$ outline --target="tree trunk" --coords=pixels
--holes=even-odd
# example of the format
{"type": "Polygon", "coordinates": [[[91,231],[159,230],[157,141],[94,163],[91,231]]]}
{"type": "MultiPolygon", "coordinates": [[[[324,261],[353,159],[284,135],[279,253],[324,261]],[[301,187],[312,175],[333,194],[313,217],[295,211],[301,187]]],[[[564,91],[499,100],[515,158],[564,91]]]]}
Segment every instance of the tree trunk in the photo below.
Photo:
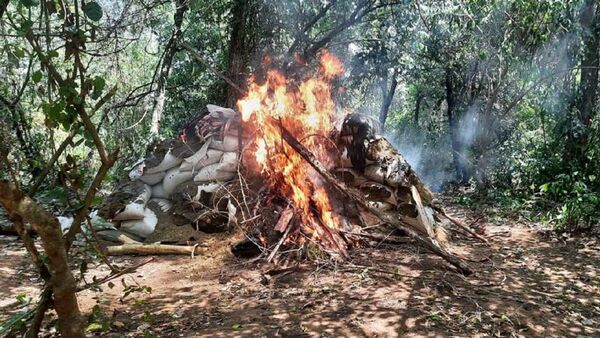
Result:
{"type": "Polygon", "coordinates": [[[168,77],[170,73],[173,58],[178,48],[178,42],[180,39],[182,34],[181,27],[185,13],[188,9],[188,2],[181,0],[175,0],[176,10],[174,16],[174,27],[171,37],[167,43],[160,66],[160,68],[157,80],[157,88],[153,104],[151,131],[152,134],[157,135],[160,129],[160,124],[164,109],[164,105],[166,98],[166,86],[168,77]]]}
{"type": "Polygon", "coordinates": [[[396,74],[398,73],[394,72],[391,83],[388,90],[387,83],[387,75],[382,79],[381,86],[383,97],[383,102],[380,111],[379,117],[379,121],[381,128],[382,132],[385,131],[385,123],[387,119],[390,107],[393,100],[398,83],[396,74]]]}
{"type": "Polygon", "coordinates": [[[417,94],[417,95],[414,113],[414,125],[418,127],[419,123],[420,108],[423,98],[424,98],[422,94],[420,93],[417,94]]]}
{"type": "MultiPolygon", "coordinates": [[[[580,20],[584,36],[583,40],[584,44],[583,58],[581,62],[581,74],[579,90],[579,96],[577,106],[579,114],[579,119],[581,123],[586,129],[590,127],[593,118],[594,110],[598,97],[598,78],[600,63],[599,51],[600,47],[600,7],[597,3],[597,0],[587,0],[582,10],[580,20]]],[[[584,146],[588,139],[584,136],[581,140],[584,146]]]]}
{"type": "Polygon", "coordinates": [[[498,99],[500,89],[504,82],[508,69],[508,65],[504,63],[501,67],[497,80],[492,88],[492,92],[483,110],[479,112],[480,116],[480,123],[478,128],[476,148],[477,170],[476,175],[477,183],[480,188],[487,188],[488,184],[489,184],[487,172],[487,151],[495,135],[495,117],[492,111],[498,99]]]}
{"type": "Polygon", "coordinates": [[[58,315],[60,334],[64,337],[84,337],[84,325],[78,305],[76,295],[76,282],[68,265],[67,254],[60,229],[60,225],[55,217],[41,207],[28,197],[14,185],[5,181],[0,181],[0,203],[9,213],[18,215],[30,223],[39,235],[48,260],[48,265],[50,272],[50,282],[54,296],[54,307],[58,315]]]}
{"type": "MultiPolygon", "coordinates": [[[[227,77],[233,81],[239,88],[244,88],[247,74],[247,66],[252,53],[254,49],[251,45],[252,35],[251,31],[252,29],[251,24],[253,15],[253,6],[256,6],[255,1],[249,0],[235,0],[233,4],[232,11],[231,31],[229,45],[228,64],[227,77]]],[[[235,88],[228,86],[227,89],[225,103],[226,107],[234,107],[242,94],[235,88]]]]}
{"type": "Polygon", "coordinates": [[[447,112],[449,131],[449,135],[451,143],[453,162],[456,172],[456,177],[459,182],[464,183],[468,181],[465,164],[465,156],[463,146],[460,137],[460,130],[458,130],[458,123],[455,110],[455,100],[452,79],[451,68],[446,68],[445,84],[446,90],[447,112]]]}

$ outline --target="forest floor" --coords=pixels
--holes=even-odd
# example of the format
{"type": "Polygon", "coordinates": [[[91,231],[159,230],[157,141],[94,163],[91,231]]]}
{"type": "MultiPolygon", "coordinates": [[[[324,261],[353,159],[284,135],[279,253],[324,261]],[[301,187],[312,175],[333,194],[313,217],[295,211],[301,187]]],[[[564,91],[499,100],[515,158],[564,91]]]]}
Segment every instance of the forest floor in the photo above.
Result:
{"type": "MultiPolygon", "coordinates": [[[[270,264],[240,260],[229,254],[229,246],[237,239],[218,234],[209,240],[210,250],[193,258],[182,256],[161,256],[130,274],[102,286],[102,290],[86,290],[78,294],[83,311],[101,325],[92,325],[99,337],[193,337],[197,336],[220,337],[329,337],[352,336],[385,337],[490,337],[600,337],[600,246],[597,238],[569,237],[536,230],[533,225],[481,221],[480,225],[492,244],[491,248],[470,240],[455,239],[457,251],[475,261],[471,263],[477,272],[474,276],[464,277],[456,273],[441,259],[410,244],[353,250],[351,261],[335,264],[329,261],[302,263],[283,270],[270,264]]],[[[0,236],[0,321],[27,307],[27,300],[36,301],[41,284],[20,243],[13,237],[0,236]]],[[[455,207],[447,207],[451,214],[468,221],[479,217],[471,211],[455,207]]],[[[144,262],[148,257],[119,257],[112,260],[121,267],[144,262]]],[[[104,266],[95,266],[86,271],[86,280],[107,275],[110,271],[104,266]]],[[[55,329],[45,328],[44,336],[56,336],[55,329]]]]}

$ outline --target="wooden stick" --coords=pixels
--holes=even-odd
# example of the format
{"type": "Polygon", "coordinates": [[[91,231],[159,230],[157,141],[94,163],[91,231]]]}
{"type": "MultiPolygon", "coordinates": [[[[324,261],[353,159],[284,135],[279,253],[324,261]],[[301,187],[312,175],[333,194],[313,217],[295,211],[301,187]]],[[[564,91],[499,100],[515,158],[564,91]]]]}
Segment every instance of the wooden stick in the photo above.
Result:
{"type": "Polygon", "coordinates": [[[140,267],[151,262],[155,259],[153,257],[141,263],[125,268],[120,271],[110,274],[98,280],[93,283],[85,285],[78,287],[77,292],[78,292],[97,286],[119,277],[126,274],[134,272],[140,267]]]}
{"type": "Polygon", "coordinates": [[[484,237],[478,234],[463,223],[459,220],[452,217],[446,214],[444,210],[441,207],[437,206],[433,206],[433,208],[450,221],[458,227],[469,233],[471,236],[487,244],[488,245],[490,245],[489,241],[484,237]]]}
{"type": "Polygon", "coordinates": [[[186,255],[197,254],[201,252],[202,248],[195,246],[182,246],[174,245],[152,244],[122,244],[124,245],[110,246],[106,247],[107,255],[162,255],[181,254],[186,255]]]}
{"type": "Polygon", "coordinates": [[[433,239],[421,237],[418,233],[409,226],[400,222],[399,220],[388,215],[370,206],[355,192],[342,185],[318,160],[312,153],[296,140],[297,139],[279,122],[282,138],[328,182],[340,192],[351,200],[383,221],[407,232],[415,240],[456,267],[459,271],[465,275],[471,275],[473,272],[469,265],[458,257],[440,246],[433,239]]]}
{"type": "MultiPolygon", "coordinates": [[[[284,234],[282,236],[273,250],[270,254],[267,259],[267,262],[271,262],[280,247],[288,236],[295,223],[291,223],[293,224],[286,224],[287,227],[284,234]]],[[[294,212],[291,212],[292,216],[287,222],[288,223],[293,219],[294,212]]],[[[283,218],[286,215],[282,215],[283,218]]]]}

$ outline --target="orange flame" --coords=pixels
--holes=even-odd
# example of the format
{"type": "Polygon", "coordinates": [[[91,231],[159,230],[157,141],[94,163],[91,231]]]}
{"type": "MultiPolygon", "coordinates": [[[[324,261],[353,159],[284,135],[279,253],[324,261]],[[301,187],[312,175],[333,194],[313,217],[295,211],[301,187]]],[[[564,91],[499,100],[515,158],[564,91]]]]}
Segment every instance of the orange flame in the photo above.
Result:
{"type": "Polygon", "coordinates": [[[335,107],[331,90],[331,81],[345,72],[342,64],[336,56],[328,52],[323,52],[319,58],[320,66],[314,76],[305,79],[298,83],[290,80],[279,71],[274,69],[268,70],[264,83],[258,84],[255,78],[251,78],[248,85],[248,94],[236,103],[246,126],[254,126],[256,133],[249,147],[259,165],[262,174],[266,179],[272,190],[276,190],[291,201],[296,209],[300,211],[306,233],[317,234],[311,226],[318,222],[331,229],[337,229],[335,217],[329,196],[316,172],[292,149],[282,140],[278,126],[280,122],[323,163],[331,164],[324,138],[332,130],[335,107]]]}

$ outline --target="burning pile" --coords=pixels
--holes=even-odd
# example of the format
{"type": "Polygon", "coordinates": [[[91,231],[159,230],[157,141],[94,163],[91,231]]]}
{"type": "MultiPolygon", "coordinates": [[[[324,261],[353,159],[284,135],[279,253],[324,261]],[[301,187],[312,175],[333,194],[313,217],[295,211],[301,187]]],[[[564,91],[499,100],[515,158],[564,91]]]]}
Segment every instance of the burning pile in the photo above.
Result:
{"type": "MultiPolygon", "coordinates": [[[[292,240],[301,245],[305,238],[326,242],[323,248],[333,248],[337,251],[345,253],[348,246],[338,231],[342,217],[334,211],[331,197],[322,179],[299,154],[286,143],[282,142],[280,126],[285,126],[293,135],[302,138],[303,143],[318,159],[329,167],[334,165],[335,144],[327,137],[333,129],[335,117],[335,107],[331,91],[331,81],[343,73],[341,62],[332,54],[325,52],[319,58],[320,66],[316,75],[301,80],[297,83],[286,78],[283,73],[275,69],[268,70],[263,84],[258,84],[253,77],[248,87],[248,94],[237,103],[246,129],[254,130],[255,134],[248,146],[247,154],[253,157],[249,162],[255,161],[271,192],[278,194],[288,200],[297,217],[290,226],[300,225],[304,237],[298,236],[292,240]]],[[[288,224],[279,225],[278,231],[286,231],[288,224]]]]}
{"type": "Polygon", "coordinates": [[[167,224],[188,225],[205,232],[224,231],[231,224],[251,224],[250,229],[256,236],[235,246],[232,250],[240,255],[246,248],[255,253],[268,253],[269,262],[286,247],[301,252],[313,245],[332,255],[348,256],[348,249],[356,243],[361,243],[366,228],[377,229],[388,227],[399,229],[464,272],[469,273],[470,269],[462,260],[447,251],[445,231],[441,227],[441,217],[445,217],[463,230],[477,237],[459,222],[452,219],[434,204],[432,194],[421,182],[408,163],[378,131],[376,122],[364,116],[339,112],[333,100],[332,83],[344,72],[341,61],[326,51],[320,55],[318,71],[299,77],[290,78],[274,67],[250,79],[247,94],[238,103],[239,111],[213,106],[187,125],[177,139],[160,142],[130,173],[130,181],[106,199],[100,215],[114,222],[119,229],[151,242],[158,240],[154,228],[163,228],[161,234],[176,231],[167,224]],[[262,186],[263,194],[247,188],[262,186]]]}

